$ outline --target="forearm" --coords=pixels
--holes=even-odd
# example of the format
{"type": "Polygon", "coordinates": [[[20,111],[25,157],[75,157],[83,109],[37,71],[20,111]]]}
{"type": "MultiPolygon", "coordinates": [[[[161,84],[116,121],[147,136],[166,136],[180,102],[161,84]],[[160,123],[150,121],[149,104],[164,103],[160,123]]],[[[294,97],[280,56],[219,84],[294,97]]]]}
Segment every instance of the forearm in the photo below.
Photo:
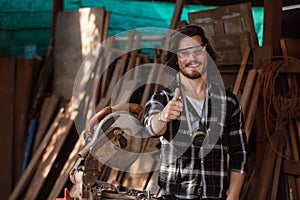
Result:
{"type": "Polygon", "coordinates": [[[164,134],[167,128],[167,123],[164,121],[160,120],[160,114],[162,113],[157,113],[159,114],[155,114],[151,120],[151,126],[153,131],[156,135],[160,135],[159,136],[164,134]]]}
{"type": "Polygon", "coordinates": [[[245,175],[243,174],[231,171],[230,174],[230,183],[229,188],[227,192],[227,200],[238,200],[240,195],[241,190],[245,177],[245,175]]]}

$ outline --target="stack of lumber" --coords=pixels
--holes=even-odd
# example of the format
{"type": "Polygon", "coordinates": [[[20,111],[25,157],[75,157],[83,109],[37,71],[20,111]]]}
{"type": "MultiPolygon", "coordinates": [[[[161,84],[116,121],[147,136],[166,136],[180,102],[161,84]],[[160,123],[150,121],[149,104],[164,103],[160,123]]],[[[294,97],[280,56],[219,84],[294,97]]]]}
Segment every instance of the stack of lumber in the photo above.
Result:
{"type": "MultiPolygon", "coordinates": [[[[150,82],[156,83],[157,68],[153,67],[159,60],[160,52],[156,50],[155,58],[151,58],[148,54],[140,52],[140,43],[144,40],[150,40],[133,30],[129,31],[126,39],[113,37],[107,38],[110,13],[105,11],[104,7],[97,8],[84,8],[74,11],[60,12],[57,17],[55,41],[50,43],[49,51],[38,73],[33,73],[33,66],[29,66],[30,61],[7,59],[0,60],[6,68],[5,73],[0,74],[3,85],[1,99],[1,109],[5,115],[1,121],[5,129],[1,145],[2,151],[8,154],[0,154],[6,162],[2,165],[1,176],[8,181],[2,181],[5,193],[1,193],[1,199],[28,199],[53,199],[63,194],[64,188],[71,188],[71,183],[69,179],[69,174],[76,161],[78,152],[83,148],[84,143],[80,136],[87,120],[91,118],[96,112],[109,105],[125,102],[134,102],[143,105],[158,85],[145,83],[150,82]],[[28,138],[30,138],[30,145],[27,163],[22,173],[22,163],[28,138]],[[27,133],[28,125],[34,119],[35,125],[31,136],[27,133]],[[13,172],[14,168],[12,166],[17,162],[12,159],[18,159],[18,172],[13,172]],[[17,128],[21,132],[19,136],[9,135],[17,128]],[[34,88],[33,96],[34,101],[29,103],[31,88],[34,88]],[[134,67],[147,64],[144,71],[134,67]],[[31,118],[23,116],[29,116],[30,107],[35,115],[31,118]],[[19,156],[12,155],[19,148],[23,149],[18,152],[19,156]],[[21,112],[13,115],[14,110],[21,112]],[[22,75],[27,82],[22,82],[22,75]],[[117,95],[112,99],[113,92],[117,95]],[[22,105],[18,102],[23,98],[22,105]],[[140,80],[144,77],[148,80],[140,80]],[[135,94],[129,93],[133,90],[135,94]],[[11,102],[17,104],[12,106],[11,102]],[[16,63],[21,66],[16,67],[16,63]],[[37,83],[32,82],[37,79],[37,83]],[[25,142],[21,146],[20,142],[25,142]]],[[[179,1],[180,8],[175,10],[171,26],[175,27],[180,16],[184,1],[179,1]]],[[[149,38],[157,43],[163,44],[164,36],[149,38]]],[[[145,141],[144,150],[148,145],[157,147],[155,143],[145,141]]],[[[147,182],[148,178],[142,177],[147,182]]],[[[168,78],[163,76],[164,81],[168,78]]]]}
{"type": "MultiPolygon", "coordinates": [[[[270,48],[260,48],[255,51],[254,55],[257,65],[249,71],[245,85],[240,99],[245,115],[247,137],[249,141],[249,173],[242,189],[241,199],[299,199],[300,192],[299,181],[299,169],[300,164],[299,159],[299,155],[300,151],[299,146],[300,140],[299,117],[293,117],[293,115],[299,112],[299,107],[296,106],[288,118],[282,118],[287,114],[278,112],[274,104],[274,96],[279,95],[285,98],[291,98],[291,100],[297,100],[299,94],[295,88],[299,87],[299,82],[294,80],[299,80],[299,75],[300,61],[293,57],[272,57],[272,50],[270,53],[270,48]],[[271,74],[280,66],[278,73],[271,74]],[[273,80],[276,85],[270,84],[273,80]],[[291,88],[291,83],[296,84],[291,88]],[[290,94],[295,94],[295,96],[290,96],[290,94]],[[265,54],[265,58],[261,57],[265,54]]],[[[292,106],[285,103],[281,102],[280,109],[286,109],[292,106]]],[[[288,56],[287,52],[283,49],[283,55],[288,56]]]]}

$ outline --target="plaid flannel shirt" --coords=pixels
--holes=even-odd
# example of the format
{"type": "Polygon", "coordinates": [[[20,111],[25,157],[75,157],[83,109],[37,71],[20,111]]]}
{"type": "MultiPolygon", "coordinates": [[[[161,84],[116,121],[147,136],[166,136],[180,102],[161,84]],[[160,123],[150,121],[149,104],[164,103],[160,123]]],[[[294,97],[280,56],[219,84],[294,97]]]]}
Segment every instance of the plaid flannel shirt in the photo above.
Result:
{"type": "MultiPolygon", "coordinates": [[[[207,96],[203,108],[201,118],[197,113],[194,107],[187,100],[187,109],[193,130],[189,131],[185,108],[178,119],[172,121],[167,124],[167,129],[164,135],[160,137],[161,145],[159,181],[159,185],[165,190],[166,194],[173,194],[180,198],[194,198],[198,196],[200,187],[202,191],[201,198],[221,198],[227,191],[229,183],[228,171],[233,171],[244,174],[247,173],[246,154],[247,156],[246,137],[244,129],[244,121],[241,107],[235,95],[214,85],[209,85],[207,91],[207,96]],[[191,134],[198,128],[193,125],[198,124],[200,119],[202,123],[204,123],[207,129],[207,134],[205,142],[200,149],[192,145],[192,139],[191,134]],[[229,166],[227,162],[227,155],[230,155],[229,166]]],[[[158,136],[153,131],[151,127],[151,120],[153,115],[159,113],[173,97],[175,89],[180,84],[177,77],[171,86],[153,94],[151,98],[145,105],[145,113],[144,124],[149,135],[154,137],[158,136]]]]}

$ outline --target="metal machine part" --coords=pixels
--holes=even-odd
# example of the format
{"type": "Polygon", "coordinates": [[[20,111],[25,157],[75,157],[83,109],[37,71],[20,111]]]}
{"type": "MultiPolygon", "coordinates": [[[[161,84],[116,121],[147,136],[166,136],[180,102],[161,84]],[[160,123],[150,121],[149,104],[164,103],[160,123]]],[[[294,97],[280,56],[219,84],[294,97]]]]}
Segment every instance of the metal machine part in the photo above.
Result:
{"type": "Polygon", "coordinates": [[[113,195],[121,197],[117,199],[144,199],[149,197],[145,196],[143,191],[138,191],[134,193],[134,189],[127,192],[118,191],[117,186],[102,181],[101,179],[104,168],[108,166],[109,167],[123,171],[133,163],[137,158],[141,150],[141,140],[144,133],[141,121],[143,109],[140,105],[134,104],[128,104],[126,105],[119,105],[112,107],[106,107],[95,115],[87,124],[84,136],[86,143],[85,148],[80,151],[78,160],[69,174],[70,176],[70,180],[75,184],[74,199],[89,200],[105,199],[113,195]]]}

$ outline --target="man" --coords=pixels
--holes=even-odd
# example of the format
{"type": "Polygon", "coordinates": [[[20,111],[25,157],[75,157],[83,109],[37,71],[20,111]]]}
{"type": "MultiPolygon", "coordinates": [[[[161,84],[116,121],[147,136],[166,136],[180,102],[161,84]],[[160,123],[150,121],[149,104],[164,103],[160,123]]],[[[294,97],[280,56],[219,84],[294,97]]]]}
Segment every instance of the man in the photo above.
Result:
{"type": "Polygon", "coordinates": [[[170,36],[170,46],[167,58],[167,65],[173,67],[179,71],[170,87],[164,89],[152,95],[151,99],[146,103],[144,123],[146,128],[151,136],[160,137],[161,143],[161,163],[159,177],[159,184],[163,191],[163,198],[171,197],[175,199],[217,199],[238,200],[241,188],[247,171],[246,158],[246,140],[242,110],[236,96],[224,89],[215,77],[217,69],[213,61],[216,57],[211,44],[201,27],[194,25],[187,25],[176,31],[170,36]]]}

